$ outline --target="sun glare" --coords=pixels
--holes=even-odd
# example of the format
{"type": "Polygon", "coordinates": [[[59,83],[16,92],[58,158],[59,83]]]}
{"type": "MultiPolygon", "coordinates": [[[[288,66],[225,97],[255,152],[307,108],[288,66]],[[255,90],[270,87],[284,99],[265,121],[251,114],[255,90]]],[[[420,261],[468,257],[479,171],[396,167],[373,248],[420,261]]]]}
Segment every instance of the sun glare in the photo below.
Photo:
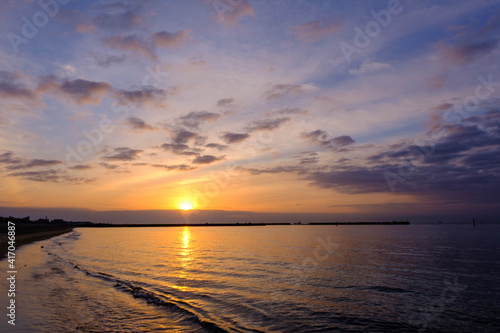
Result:
{"type": "Polygon", "coordinates": [[[182,204],[181,202],[180,209],[181,209],[185,211],[187,211],[193,209],[193,205],[189,202],[183,202],[182,204]]]}

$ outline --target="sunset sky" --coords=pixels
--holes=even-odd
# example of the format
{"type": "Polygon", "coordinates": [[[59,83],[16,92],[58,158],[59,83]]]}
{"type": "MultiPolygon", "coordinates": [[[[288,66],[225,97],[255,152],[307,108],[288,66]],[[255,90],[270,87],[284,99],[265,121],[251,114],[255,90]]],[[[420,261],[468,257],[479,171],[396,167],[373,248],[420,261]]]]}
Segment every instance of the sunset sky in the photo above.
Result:
{"type": "Polygon", "coordinates": [[[500,2],[492,0],[448,1],[325,1],[285,0],[71,1],[66,0],[10,1],[0,3],[0,187],[0,207],[72,208],[98,210],[168,210],[184,208],[269,213],[316,213],[391,217],[397,218],[420,214],[442,216],[447,214],[500,216],[500,44],[500,2]]]}

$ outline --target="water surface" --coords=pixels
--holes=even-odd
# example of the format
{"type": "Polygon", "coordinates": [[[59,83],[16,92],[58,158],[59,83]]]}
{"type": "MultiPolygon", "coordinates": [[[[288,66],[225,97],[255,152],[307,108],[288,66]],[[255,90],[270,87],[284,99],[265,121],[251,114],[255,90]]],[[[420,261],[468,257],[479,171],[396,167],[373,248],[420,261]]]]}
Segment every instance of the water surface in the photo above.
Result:
{"type": "Polygon", "coordinates": [[[18,265],[22,265],[18,278],[18,315],[15,330],[2,321],[0,328],[21,332],[256,332],[499,332],[500,264],[500,225],[435,225],[375,226],[292,226],[132,228],[77,228],[71,233],[18,249],[18,265]]]}

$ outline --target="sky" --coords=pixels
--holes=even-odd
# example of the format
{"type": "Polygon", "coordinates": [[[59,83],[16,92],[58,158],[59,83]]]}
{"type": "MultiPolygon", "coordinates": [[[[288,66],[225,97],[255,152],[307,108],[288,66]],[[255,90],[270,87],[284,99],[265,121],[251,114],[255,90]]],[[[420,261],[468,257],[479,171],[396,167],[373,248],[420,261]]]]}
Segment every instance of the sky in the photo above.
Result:
{"type": "Polygon", "coordinates": [[[85,1],[69,0],[11,1],[0,3],[0,212],[21,211],[79,212],[174,211],[190,208],[211,213],[213,223],[220,214],[237,211],[241,218],[253,219],[257,216],[300,216],[304,219],[403,219],[419,217],[428,220],[478,217],[493,222],[500,220],[500,72],[499,68],[500,0],[440,1],[357,1],[253,0],[85,1]]]}

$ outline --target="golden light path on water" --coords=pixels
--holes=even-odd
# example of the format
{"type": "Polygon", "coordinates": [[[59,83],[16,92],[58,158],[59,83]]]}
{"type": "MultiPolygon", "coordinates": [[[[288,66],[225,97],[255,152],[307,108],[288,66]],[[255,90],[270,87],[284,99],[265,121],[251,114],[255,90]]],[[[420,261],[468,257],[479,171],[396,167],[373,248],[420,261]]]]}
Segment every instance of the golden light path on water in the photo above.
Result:
{"type": "MultiPolygon", "coordinates": [[[[179,252],[179,256],[180,264],[181,268],[178,277],[179,277],[179,281],[183,281],[184,279],[188,278],[189,272],[189,267],[193,259],[192,254],[193,249],[190,247],[191,233],[190,228],[185,226],[181,234],[181,246],[179,252]]],[[[183,291],[185,291],[187,288],[184,286],[177,285],[173,287],[183,291]]]]}

